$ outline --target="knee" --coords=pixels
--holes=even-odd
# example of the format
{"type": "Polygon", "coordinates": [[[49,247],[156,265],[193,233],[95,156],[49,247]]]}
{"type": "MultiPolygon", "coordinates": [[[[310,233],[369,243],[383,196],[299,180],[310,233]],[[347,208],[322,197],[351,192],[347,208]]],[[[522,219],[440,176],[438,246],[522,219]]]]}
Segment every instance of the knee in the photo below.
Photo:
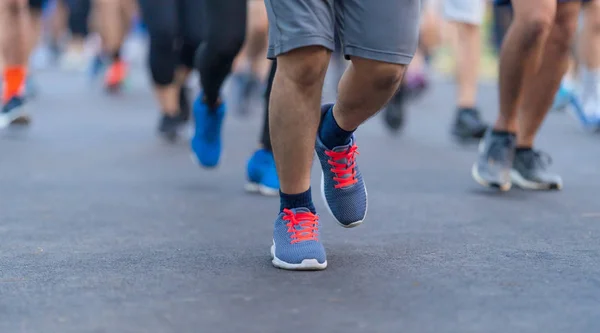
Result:
{"type": "Polygon", "coordinates": [[[329,51],[321,47],[312,46],[294,50],[279,56],[277,59],[277,72],[289,80],[302,87],[313,87],[322,84],[327,70],[330,55],[329,51]]]}
{"type": "Polygon", "coordinates": [[[268,22],[265,20],[254,20],[256,21],[251,21],[249,25],[249,29],[251,34],[257,36],[267,36],[268,32],[268,22]]]}
{"type": "Polygon", "coordinates": [[[539,45],[544,42],[551,30],[553,25],[553,17],[549,15],[544,15],[540,13],[533,13],[518,23],[521,25],[522,37],[523,35],[522,43],[525,48],[531,48],[535,46],[539,45]]]}
{"type": "Polygon", "coordinates": [[[358,61],[356,59],[352,59],[352,65],[354,66],[355,70],[359,72],[361,76],[370,77],[370,81],[373,89],[385,91],[390,90],[396,90],[400,84],[404,73],[405,66],[397,64],[379,62],[375,61],[362,59],[358,61]]]}

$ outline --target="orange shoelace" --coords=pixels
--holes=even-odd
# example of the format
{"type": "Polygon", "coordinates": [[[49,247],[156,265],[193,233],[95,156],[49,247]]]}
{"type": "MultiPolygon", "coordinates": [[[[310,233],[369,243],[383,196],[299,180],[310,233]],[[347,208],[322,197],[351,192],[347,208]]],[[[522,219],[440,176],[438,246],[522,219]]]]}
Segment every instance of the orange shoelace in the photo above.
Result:
{"type": "Polygon", "coordinates": [[[124,81],[127,73],[127,67],[124,61],[117,61],[112,64],[108,69],[106,76],[106,81],[105,81],[108,86],[118,85],[124,81]]]}
{"type": "Polygon", "coordinates": [[[295,213],[288,209],[284,209],[284,215],[283,220],[289,222],[285,225],[288,227],[288,233],[291,233],[291,243],[293,244],[301,242],[315,240],[313,241],[318,241],[318,216],[310,212],[301,212],[295,213]]]}
{"type": "Polygon", "coordinates": [[[357,183],[355,164],[355,156],[359,154],[358,149],[356,145],[351,145],[346,151],[338,152],[328,150],[324,153],[329,157],[328,163],[333,167],[329,170],[336,175],[332,179],[338,183],[335,186],[336,189],[343,188],[357,183]],[[345,163],[341,163],[338,161],[346,159],[345,163]]]}

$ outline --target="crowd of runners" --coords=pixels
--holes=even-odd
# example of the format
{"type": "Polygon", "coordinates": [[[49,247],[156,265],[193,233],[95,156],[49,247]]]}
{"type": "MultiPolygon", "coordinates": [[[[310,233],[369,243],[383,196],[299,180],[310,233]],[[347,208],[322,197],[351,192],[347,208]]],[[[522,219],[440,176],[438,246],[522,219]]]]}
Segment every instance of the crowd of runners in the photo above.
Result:
{"type": "Polygon", "coordinates": [[[35,73],[30,65],[39,46],[48,51],[50,62],[65,70],[89,71],[92,77],[102,77],[107,96],[123,92],[130,68],[123,51],[126,40],[133,34],[142,35],[147,44],[148,71],[156,100],[157,132],[168,142],[187,139],[184,132],[190,122],[194,132],[189,145],[195,161],[206,170],[218,166],[223,150],[222,129],[226,114],[248,115],[253,108],[263,109],[263,122],[255,152],[249,152],[246,190],[269,196],[280,196],[281,207],[275,219],[271,256],[276,267],[295,270],[319,270],[327,267],[326,253],[319,237],[319,218],[313,205],[310,172],[315,155],[322,169],[319,191],[330,214],[344,228],[359,226],[367,214],[367,189],[357,161],[359,136],[353,134],[361,124],[381,110],[385,126],[394,133],[411,124],[405,122],[405,109],[412,100],[427,97],[436,50],[450,43],[454,56],[456,92],[453,123],[449,125],[451,136],[459,143],[480,140],[479,150],[471,171],[475,182],[507,192],[513,184],[527,190],[552,190],[563,188],[561,176],[549,170],[550,157],[535,148],[535,138],[544,119],[550,110],[569,110],[586,131],[600,128],[600,0],[500,0],[493,2],[482,0],[306,0],[4,0],[0,2],[0,31],[2,78],[2,105],[0,127],[27,126],[36,112],[26,107],[36,94],[35,73]],[[498,57],[499,114],[489,125],[482,119],[477,98],[483,44],[490,42],[498,57]],[[338,96],[333,104],[322,104],[324,89],[338,96]],[[198,78],[199,91],[190,88],[190,81],[198,78]],[[488,35],[485,23],[491,21],[489,41],[481,42],[488,35]],[[90,48],[90,40],[99,40],[99,47],[90,48]],[[230,80],[225,94],[224,82],[230,80]]]}

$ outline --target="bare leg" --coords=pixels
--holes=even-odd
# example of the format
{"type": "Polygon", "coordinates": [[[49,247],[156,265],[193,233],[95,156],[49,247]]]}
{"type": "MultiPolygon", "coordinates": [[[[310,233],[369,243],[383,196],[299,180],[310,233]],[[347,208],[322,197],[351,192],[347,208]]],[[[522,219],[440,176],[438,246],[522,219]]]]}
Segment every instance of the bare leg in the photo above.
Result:
{"type": "Polygon", "coordinates": [[[398,89],[406,66],[395,64],[378,62],[376,61],[353,57],[350,65],[342,77],[339,86],[339,93],[337,102],[334,107],[333,112],[334,117],[339,126],[343,129],[349,131],[355,130],[359,125],[375,114],[386,104],[398,89]]]}
{"type": "Polygon", "coordinates": [[[457,103],[459,108],[474,108],[476,104],[477,89],[479,70],[479,66],[481,54],[480,26],[466,23],[456,23],[458,34],[457,61],[457,76],[458,90],[457,103]]]}
{"type": "Polygon", "coordinates": [[[122,5],[121,0],[95,0],[94,4],[95,6],[94,10],[98,16],[98,26],[100,35],[102,39],[103,49],[104,53],[111,58],[118,57],[123,39],[123,32],[125,29],[122,18],[122,5]]]}
{"type": "Polygon", "coordinates": [[[590,70],[599,69],[600,67],[600,1],[593,1],[584,5],[584,26],[580,36],[579,48],[583,64],[590,70]]]}
{"type": "Polygon", "coordinates": [[[67,19],[68,21],[67,7],[63,0],[57,0],[55,12],[53,14],[51,18],[50,34],[52,41],[57,47],[58,45],[65,34],[67,30],[67,19]]]}
{"type": "Polygon", "coordinates": [[[263,1],[249,1],[248,23],[249,25],[246,43],[247,55],[252,73],[262,82],[266,81],[270,68],[270,63],[266,57],[267,51],[268,20],[265,5],[263,1]]]}
{"type": "Polygon", "coordinates": [[[558,5],[555,22],[544,48],[542,62],[539,70],[524,87],[523,103],[518,114],[519,126],[517,134],[517,146],[531,148],[535,137],[551,105],[555,94],[558,89],[560,82],[568,67],[569,49],[577,27],[578,14],[580,7],[580,2],[569,2],[558,5]]]}
{"type": "Polygon", "coordinates": [[[556,11],[556,0],[549,0],[533,2],[528,0],[513,0],[514,14],[514,19],[504,39],[500,56],[500,75],[499,79],[500,99],[500,112],[494,127],[498,130],[517,133],[517,108],[521,100],[523,87],[532,81],[532,78],[539,69],[543,48],[551,29],[556,11]]]}
{"type": "Polygon", "coordinates": [[[28,16],[27,1],[23,0],[4,0],[0,2],[2,33],[2,52],[6,66],[26,66],[27,62],[29,46],[28,39],[29,37],[27,33],[28,16]]]}
{"type": "Polygon", "coordinates": [[[275,76],[271,95],[269,121],[274,155],[280,180],[281,192],[288,194],[296,194],[306,192],[310,187],[310,176],[315,144],[316,135],[320,119],[320,105],[323,83],[331,52],[321,47],[306,47],[294,50],[277,58],[277,71],[275,76]]]}

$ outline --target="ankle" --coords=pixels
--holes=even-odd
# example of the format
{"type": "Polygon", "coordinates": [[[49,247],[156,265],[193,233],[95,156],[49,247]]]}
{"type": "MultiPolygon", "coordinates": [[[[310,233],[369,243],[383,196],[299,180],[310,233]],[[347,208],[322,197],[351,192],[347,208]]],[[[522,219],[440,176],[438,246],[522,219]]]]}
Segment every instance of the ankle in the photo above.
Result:
{"type": "Polygon", "coordinates": [[[284,209],[305,208],[309,209],[312,213],[316,213],[316,210],[312,201],[311,188],[306,191],[295,194],[286,194],[280,190],[280,211],[281,213],[284,209]]]}
{"type": "Polygon", "coordinates": [[[334,116],[333,106],[324,106],[328,108],[324,113],[321,122],[318,134],[321,141],[327,148],[332,149],[339,146],[343,146],[349,144],[354,131],[348,131],[342,128],[338,123],[334,116]]]}

